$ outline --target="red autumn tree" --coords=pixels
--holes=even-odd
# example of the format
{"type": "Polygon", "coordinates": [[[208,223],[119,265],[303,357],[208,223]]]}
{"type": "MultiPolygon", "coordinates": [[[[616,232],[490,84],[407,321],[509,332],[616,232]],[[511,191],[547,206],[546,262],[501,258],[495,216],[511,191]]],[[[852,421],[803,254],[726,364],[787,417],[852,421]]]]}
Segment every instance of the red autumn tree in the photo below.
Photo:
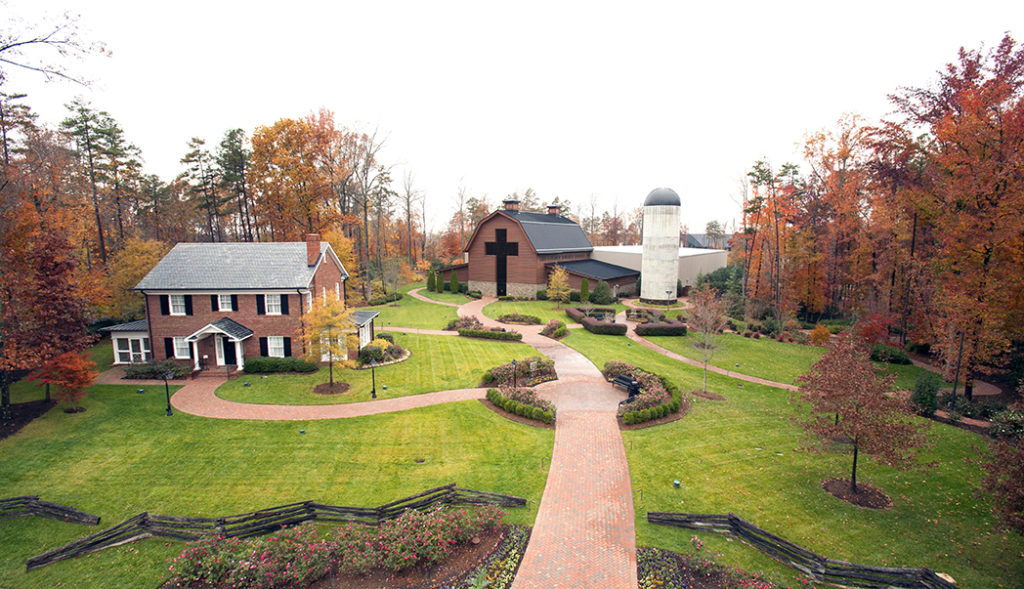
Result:
{"type": "Polygon", "coordinates": [[[848,333],[829,344],[829,350],[809,371],[798,379],[800,398],[810,406],[811,415],[804,425],[809,431],[827,439],[847,439],[852,443],[853,459],[850,483],[852,492],[857,493],[857,469],[860,451],[873,455],[882,462],[897,467],[909,467],[912,463],[915,451],[923,441],[920,427],[909,420],[911,413],[907,403],[887,394],[894,381],[894,375],[879,377],[870,361],[868,348],[852,334],[848,333]]]}
{"type": "Polygon", "coordinates": [[[48,361],[29,375],[29,379],[37,382],[55,387],[56,391],[55,397],[60,401],[69,403],[73,412],[77,412],[76,401],[85,397],[86,389],[93,383],[98,373],[92,370],[96,364],[88,359],[84,352],[73,352],[64,353],[48,361]]]}

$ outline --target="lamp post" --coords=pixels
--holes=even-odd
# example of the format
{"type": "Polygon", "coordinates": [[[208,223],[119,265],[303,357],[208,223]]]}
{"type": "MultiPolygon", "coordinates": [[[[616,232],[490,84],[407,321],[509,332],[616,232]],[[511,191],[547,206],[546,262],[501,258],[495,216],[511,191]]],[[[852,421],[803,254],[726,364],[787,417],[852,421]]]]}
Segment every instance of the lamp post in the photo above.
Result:
{"type": "Polygon", "coordinates": [[[673,299],[672,294],[673,290],[666,290],[666,311],[669,311],[671,309],[672,299],[673,299]]]}
{"type": "Polygon", "coordinates": [[[511,363],[512,364],[513,378],[513,390],[516,390],[517,386],[517,362],[514,358],[511,363]]]}
{"type": "Polygon", "coordinates": [[[173,378],[174,374],[173,370],[166,370],[161,376],[164,381],[165,385],[165,391],[167,406],[165,415],[169,417],[174,415],[173,414],[170,402],[169,387],[168,380],[173,378]]]}
{"type": "Polygon", "coordinates": [[[377,364],[375,360],[371,360],[370,364],[372,381],[371,396],[373,399],[377,398],[376,392],[375,381],[375,368],[376,364],[377,364]]]}

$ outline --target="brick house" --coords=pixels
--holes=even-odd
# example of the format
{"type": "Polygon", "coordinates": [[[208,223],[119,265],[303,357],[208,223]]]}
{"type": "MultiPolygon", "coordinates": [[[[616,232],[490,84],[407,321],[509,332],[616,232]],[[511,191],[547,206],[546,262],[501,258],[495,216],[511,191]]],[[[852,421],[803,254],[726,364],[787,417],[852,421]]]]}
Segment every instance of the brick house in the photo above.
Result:
{"type": "Polygon", "coordinates": [[[592,259],[593,246],[578,223],[561,215],[559,206],[549,206],[547,214],[520,211],[518,200],[508,199],[503,202],[504,209],[497,210],[481,220],[464,249],[465,262],[440,271],[444,281],[450,280],[451,272],[455,272],[460,282],[468,282],[468,288],[490,296],[510,295],[520,298],[534,298],[538,290],[546,289],[548,277],[557,265],[568,271],[570,287],[578,291],[583,278],[587,278],[592,289],[600,279],[606,281],[616,291],[622,288],[629,289],[635,286],[639,271],[592,259]]]}
{"type": "MultiPolygon", "coordinates": [[[[303,315],[311,308],[313,296],[345,298],[345,281],[349,275],[330,245],[311,233],[304,242],[220,243],[178,243],[134,288],[145,296],[146,319],[107,328],[114,348],[115,365],[169,359],[192,363],[194,370],[233,366],[241,370],[246,358],[259,356],[284,357],[303,355],[303,315]]],[[[359,332],[360,348],[373,339],[373,322],[376,312],[356,312],[351,315],[359,332]]]]}

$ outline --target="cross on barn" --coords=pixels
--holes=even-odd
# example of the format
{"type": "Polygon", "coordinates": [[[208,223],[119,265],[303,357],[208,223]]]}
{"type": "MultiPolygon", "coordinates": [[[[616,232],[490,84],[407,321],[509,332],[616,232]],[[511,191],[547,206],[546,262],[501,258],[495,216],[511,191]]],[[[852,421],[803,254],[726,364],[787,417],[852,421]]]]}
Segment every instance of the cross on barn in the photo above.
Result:
{"type": "Polygon", "coordinates": [[[592,288],[601,280],[608,282],[614,289],[624,287],[631,289],[636,283],[638,271],[592,259],[593,246],[578,223],[561,215],[559,206],[549,206],[546,214],[519,210],[519,200],[506,199],[502,208],[482,219],[464,249],[465,262],[442,271],[443,280],[450,281],[450,272],[455,271],[461,283],[468,283],[469,290],[477,290],[488,296],[510,295],[519,298],[536,298],[537,291],[546,289],[549,274],[559,265],[568,271],[570,287],[578,290],[583,278],[588,278],[592,288]]]}

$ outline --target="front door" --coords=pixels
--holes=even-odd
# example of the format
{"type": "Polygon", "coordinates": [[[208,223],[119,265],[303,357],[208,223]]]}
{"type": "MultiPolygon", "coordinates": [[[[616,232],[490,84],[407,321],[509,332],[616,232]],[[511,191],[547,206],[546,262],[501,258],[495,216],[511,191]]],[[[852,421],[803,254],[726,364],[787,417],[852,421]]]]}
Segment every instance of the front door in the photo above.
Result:
{"type": "Polygon", "coordinates": [[[233,365],[237,364],[236,353],[236,344],[233,342],[222,337],[221,340],[223,348],[223,365],[233,365]]]}

